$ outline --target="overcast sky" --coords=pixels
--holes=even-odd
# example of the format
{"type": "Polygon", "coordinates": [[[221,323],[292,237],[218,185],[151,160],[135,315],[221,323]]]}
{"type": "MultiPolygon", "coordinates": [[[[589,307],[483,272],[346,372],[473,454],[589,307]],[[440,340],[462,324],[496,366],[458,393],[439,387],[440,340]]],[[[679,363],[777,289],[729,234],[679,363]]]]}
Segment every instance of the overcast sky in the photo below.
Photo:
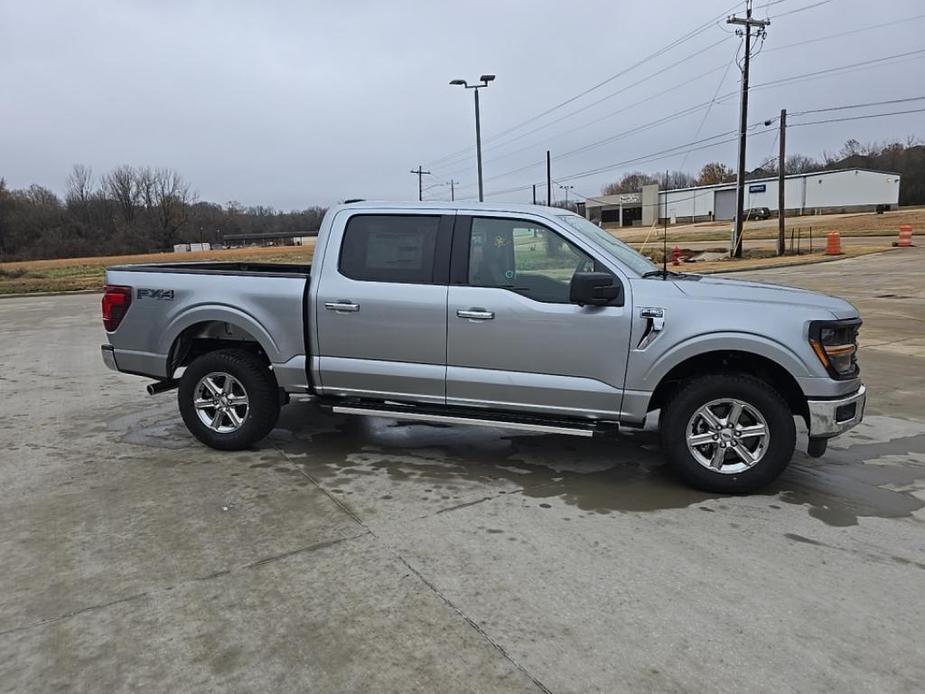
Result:
{"type": "MultiPolygon", "coordinates": [[[[737,128],[739,70],[732,61],[740,42],[718,18],[732,8],[732,0],[560,1],[482,1],[201,2],[173,0],[76,2],[0,0],[0,174],[13,189],[38,182],[62,193],[70,166],[82,162],[99,175],[122,163],[174,167],[188,179],[202,200],[270,205],[285,209],[331,204],[345,198],[414,199],[418,183],[409,170],[421,163],[432,171],[425,186],[458,180],[458,198],[476,195],[472,92],[448,85],[448,80],[495,72],[497,80],[481,94],[487,199],[529,201],[529,184],[545,179],[545,149],[553,152],[553,178],[575,186],[575,193],[592,196],[626,170],[698,169],[708,160],[736,163],[735,142],[637,163],[619,164],[737,128]],[[687,110],[689,114],[563,157],[568,152],[687,110]],[[520,124],[624,70],[619,77],[539,119],[520,124]],[[708,22],[706,30],[630,70],[635,63],[708,22]],[[574,175],[605,167],[607,171],[582,177],[574,175]],[[715,95],[729,97],[706,108],[715,95]]],[[[925,4],[920,0],[755,0],[755,15],[772,18],[762,51],[753,62],[750,122],[810,109],[925,95],[925,4]],[[763,83],[919,50],[917,54],[808,80],[761,87],[763,83]]],[[[864,142],[925,134],[925,113],[790,128],[787,149],[813,155],[839,148],[849,136],[864,142]]],[[[792,116],[792,123],[925,107],[925,100],[869,108],[792,116]]],[[[760,126],[749,141],[749,169],[777,151],[776,135],[760,126]]],[[[425,195],[449,198],[448,186],[437,186],[425,195]]]]}

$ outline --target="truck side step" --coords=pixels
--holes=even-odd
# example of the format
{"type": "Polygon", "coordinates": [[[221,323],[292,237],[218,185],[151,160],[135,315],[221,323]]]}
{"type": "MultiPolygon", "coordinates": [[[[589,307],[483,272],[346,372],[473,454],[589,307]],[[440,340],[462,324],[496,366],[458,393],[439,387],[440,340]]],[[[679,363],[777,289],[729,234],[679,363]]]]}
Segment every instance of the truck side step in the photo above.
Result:
{"type": "Polygon", "coordinates": [[[596,423],[591,421],[547,420],[541,418],[521,417],[507,414],[487,417],[484,412],[475,412],[464,410],[445,413],[405,407],[365,404],[359,405],[332,405],[333,413],[376,416],[399,419],[450,424],[464,424],[543,433],[549,433],[591,437],[602,431],[596,423]]]}

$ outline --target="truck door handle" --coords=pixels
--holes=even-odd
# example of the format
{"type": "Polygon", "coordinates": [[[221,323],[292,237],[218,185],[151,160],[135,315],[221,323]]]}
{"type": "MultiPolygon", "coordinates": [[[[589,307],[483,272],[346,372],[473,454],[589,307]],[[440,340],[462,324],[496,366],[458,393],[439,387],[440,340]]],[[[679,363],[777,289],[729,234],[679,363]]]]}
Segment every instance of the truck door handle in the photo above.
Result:
{"type": "Polygon", "coordinates": [[[456,315],[461,318],[473,320],[490,320],[494,318],[495,314],[493,312],[482,309],[473,309],[465,310],[461,309],[456,311],[456,315]]]}
{"type": "Polygon", "coordinates": [[[360,308],[359,304],[354,303],[349,301],[326,302],[324,305],[327,310],[342,312],[358,312],[360,308]]]}

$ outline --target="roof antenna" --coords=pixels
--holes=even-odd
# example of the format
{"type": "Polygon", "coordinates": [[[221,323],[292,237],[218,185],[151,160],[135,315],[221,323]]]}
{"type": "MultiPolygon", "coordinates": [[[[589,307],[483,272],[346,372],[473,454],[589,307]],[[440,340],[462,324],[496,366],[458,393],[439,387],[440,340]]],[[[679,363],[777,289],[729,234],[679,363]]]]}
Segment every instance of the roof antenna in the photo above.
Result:
{"type": "Polygon", "coordinates": [[[663,263],[662,274],[663,280],[667,280],[668,275],[667,266],[667,242],[668,220],[668,208],[667,204],[668,196],[668,171],[666,168],[664,183],[665,190],[664,195],[665,202],[664,205],[664,220],[663,243],[663,263]]]}

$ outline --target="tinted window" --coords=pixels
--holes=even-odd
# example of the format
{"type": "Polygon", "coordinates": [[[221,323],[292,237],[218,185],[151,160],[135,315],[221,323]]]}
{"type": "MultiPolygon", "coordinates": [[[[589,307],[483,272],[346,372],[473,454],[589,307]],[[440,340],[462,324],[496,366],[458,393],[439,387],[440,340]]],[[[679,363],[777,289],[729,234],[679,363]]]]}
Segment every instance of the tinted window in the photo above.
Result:
{"type": "Polygon", "coordinates": [[[471,228],[469,258],[469,285],[506,288],[538,301],[557,303],[568,303],[571,278],[576,271],[589,271],[594,269],[594,262],[589,256],[561,236],[547,228],[524,220],[473,218],[471,228]]]}
{"type": "Polygon", "coordinates": [[[426,284],[433,283],[435,253],[439,222],[439,217],[412,215],[356,215],[349,220],[343,238],[339,267],[342,274],[356,280],[426,284]]]}

